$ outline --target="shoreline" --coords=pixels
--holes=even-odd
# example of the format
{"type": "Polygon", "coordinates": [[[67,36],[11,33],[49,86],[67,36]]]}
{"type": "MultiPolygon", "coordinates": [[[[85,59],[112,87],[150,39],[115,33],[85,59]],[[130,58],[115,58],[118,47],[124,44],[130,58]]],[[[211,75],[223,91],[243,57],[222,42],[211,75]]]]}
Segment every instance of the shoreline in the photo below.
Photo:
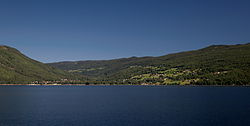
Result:
{"type": "Polygon", "coordinates": [[[166,85],[150,84],[147,85],[143,84],[0,84],[0,86],[176,86],[187,87],[185,86],[190,87],[250,87],[250,85],[166,85]]]}

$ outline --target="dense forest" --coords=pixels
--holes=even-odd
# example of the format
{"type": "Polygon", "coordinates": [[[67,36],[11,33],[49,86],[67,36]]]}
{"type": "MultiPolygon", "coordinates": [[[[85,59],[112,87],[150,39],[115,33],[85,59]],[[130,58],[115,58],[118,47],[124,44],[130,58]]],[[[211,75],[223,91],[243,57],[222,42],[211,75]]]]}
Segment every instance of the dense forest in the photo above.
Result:
{"type": "Polygon", "coordinates": [[[13,48],[6,46],[0,46],[0,84],[16,84],[31,83],[35,81],[38,82],[47,81],[51,81],[65,79],[75,79],[75,74],[74,76],[71,74],[67,72],[50,66],[34,60],[27,57],[17,50],[13,48]]]}
{"type": "Polygon", "coordinates": [[[149,84],[170,85],[172,84],[183,85],[250,85],[250,44],[226,45],[213,45],[202,49],[191,51],[183,52],[156,57],[136,57],[117,59],[111,60],[89,61],[64,62],[52,63],[48,64],[54,67],[65,70],[71,73],[80,74],[88,77],[88,80],[81,81],[83,83],[106,84],[149,84]]]}

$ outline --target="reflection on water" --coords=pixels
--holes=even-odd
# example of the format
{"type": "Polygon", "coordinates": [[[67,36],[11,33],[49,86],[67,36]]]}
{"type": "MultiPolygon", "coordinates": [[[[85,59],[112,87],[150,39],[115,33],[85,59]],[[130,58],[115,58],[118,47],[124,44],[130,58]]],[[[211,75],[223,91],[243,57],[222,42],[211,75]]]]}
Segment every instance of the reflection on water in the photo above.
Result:
{"type": "Polygon", "coordinates": [[[0,125],[43,125],[41,126],[50,125],[103,125],[111,126],[124,125],[136,126],[169,125],[187,125],[191,126],[196,125],[203,125],[207,126],[214,125],[246,125],[250,124],[250,88],[246,87],[192,87],[170,86],[0,86],[0,125]]]}

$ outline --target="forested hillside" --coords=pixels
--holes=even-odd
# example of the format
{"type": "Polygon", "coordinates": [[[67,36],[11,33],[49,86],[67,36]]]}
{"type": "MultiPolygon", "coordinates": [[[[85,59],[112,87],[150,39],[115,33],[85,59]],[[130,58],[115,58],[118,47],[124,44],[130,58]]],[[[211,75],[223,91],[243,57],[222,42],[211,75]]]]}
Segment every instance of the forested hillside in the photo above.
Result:
{"type": "Polygon", "coordinates": [[[66,72],[42,63],[31,59],[27,57],[15,49],[7,46],[0,46],[0,83],[19,83],[21,84],[26,83],[30,83],[33,81],[57,80],[73,77],[72,75],[66,72]]]}
{"type": "Polygon", "coordinates": [[[90,61],[64,62],[52,63],[48,65],[42,63],[31,59],[27,57],[15,49],[7,46],[0,46],[0,83],[27,83],[49,81],[52,83],[69,83],[102,84],[150,84],[169,85],[173,84],[186,85],[192,84],[197,85],[250,85],[250,44],[245,44],[241,45],[214,45],[202,49],[166,55],[158,57],[134,57],[110,60],[90,61]]]}
{"type": "Polygon", "coordinates": [[[89,79],[90,83],[94,83],[135,84],[178,84],[185,85],[189,84],[204,85],[250,85],[250,44],[237,45],[214,45],[201,49],[197,50],[178,53],[157,57],[141,57],[139,58],[135,57],[111,60],[91,61],[62,62],[54,63],[49,64],[49,65],[68,71],[72,73],[76,73],[87,76],[94,79],[90,80],[89,79]]]}

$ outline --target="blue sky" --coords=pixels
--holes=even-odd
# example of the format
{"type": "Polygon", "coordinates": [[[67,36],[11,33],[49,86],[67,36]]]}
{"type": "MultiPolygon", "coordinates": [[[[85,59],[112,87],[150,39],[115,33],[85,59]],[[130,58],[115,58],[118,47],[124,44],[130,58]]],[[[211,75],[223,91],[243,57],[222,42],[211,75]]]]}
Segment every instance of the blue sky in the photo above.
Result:
{"type": "Polygon", "coordinates": [[[69,0],[65,1],[61,0],[0,0],[0,44],[12,46],[18,49],[26,55],[41,62],[50,62],[80,60],[110,59],[135,56],[158,56],[176,52],[202,48],[214,44],[238,44],[250,42],[250,1],[236,0],[232,1],[228,0],[80,0],[69,0]]]}

